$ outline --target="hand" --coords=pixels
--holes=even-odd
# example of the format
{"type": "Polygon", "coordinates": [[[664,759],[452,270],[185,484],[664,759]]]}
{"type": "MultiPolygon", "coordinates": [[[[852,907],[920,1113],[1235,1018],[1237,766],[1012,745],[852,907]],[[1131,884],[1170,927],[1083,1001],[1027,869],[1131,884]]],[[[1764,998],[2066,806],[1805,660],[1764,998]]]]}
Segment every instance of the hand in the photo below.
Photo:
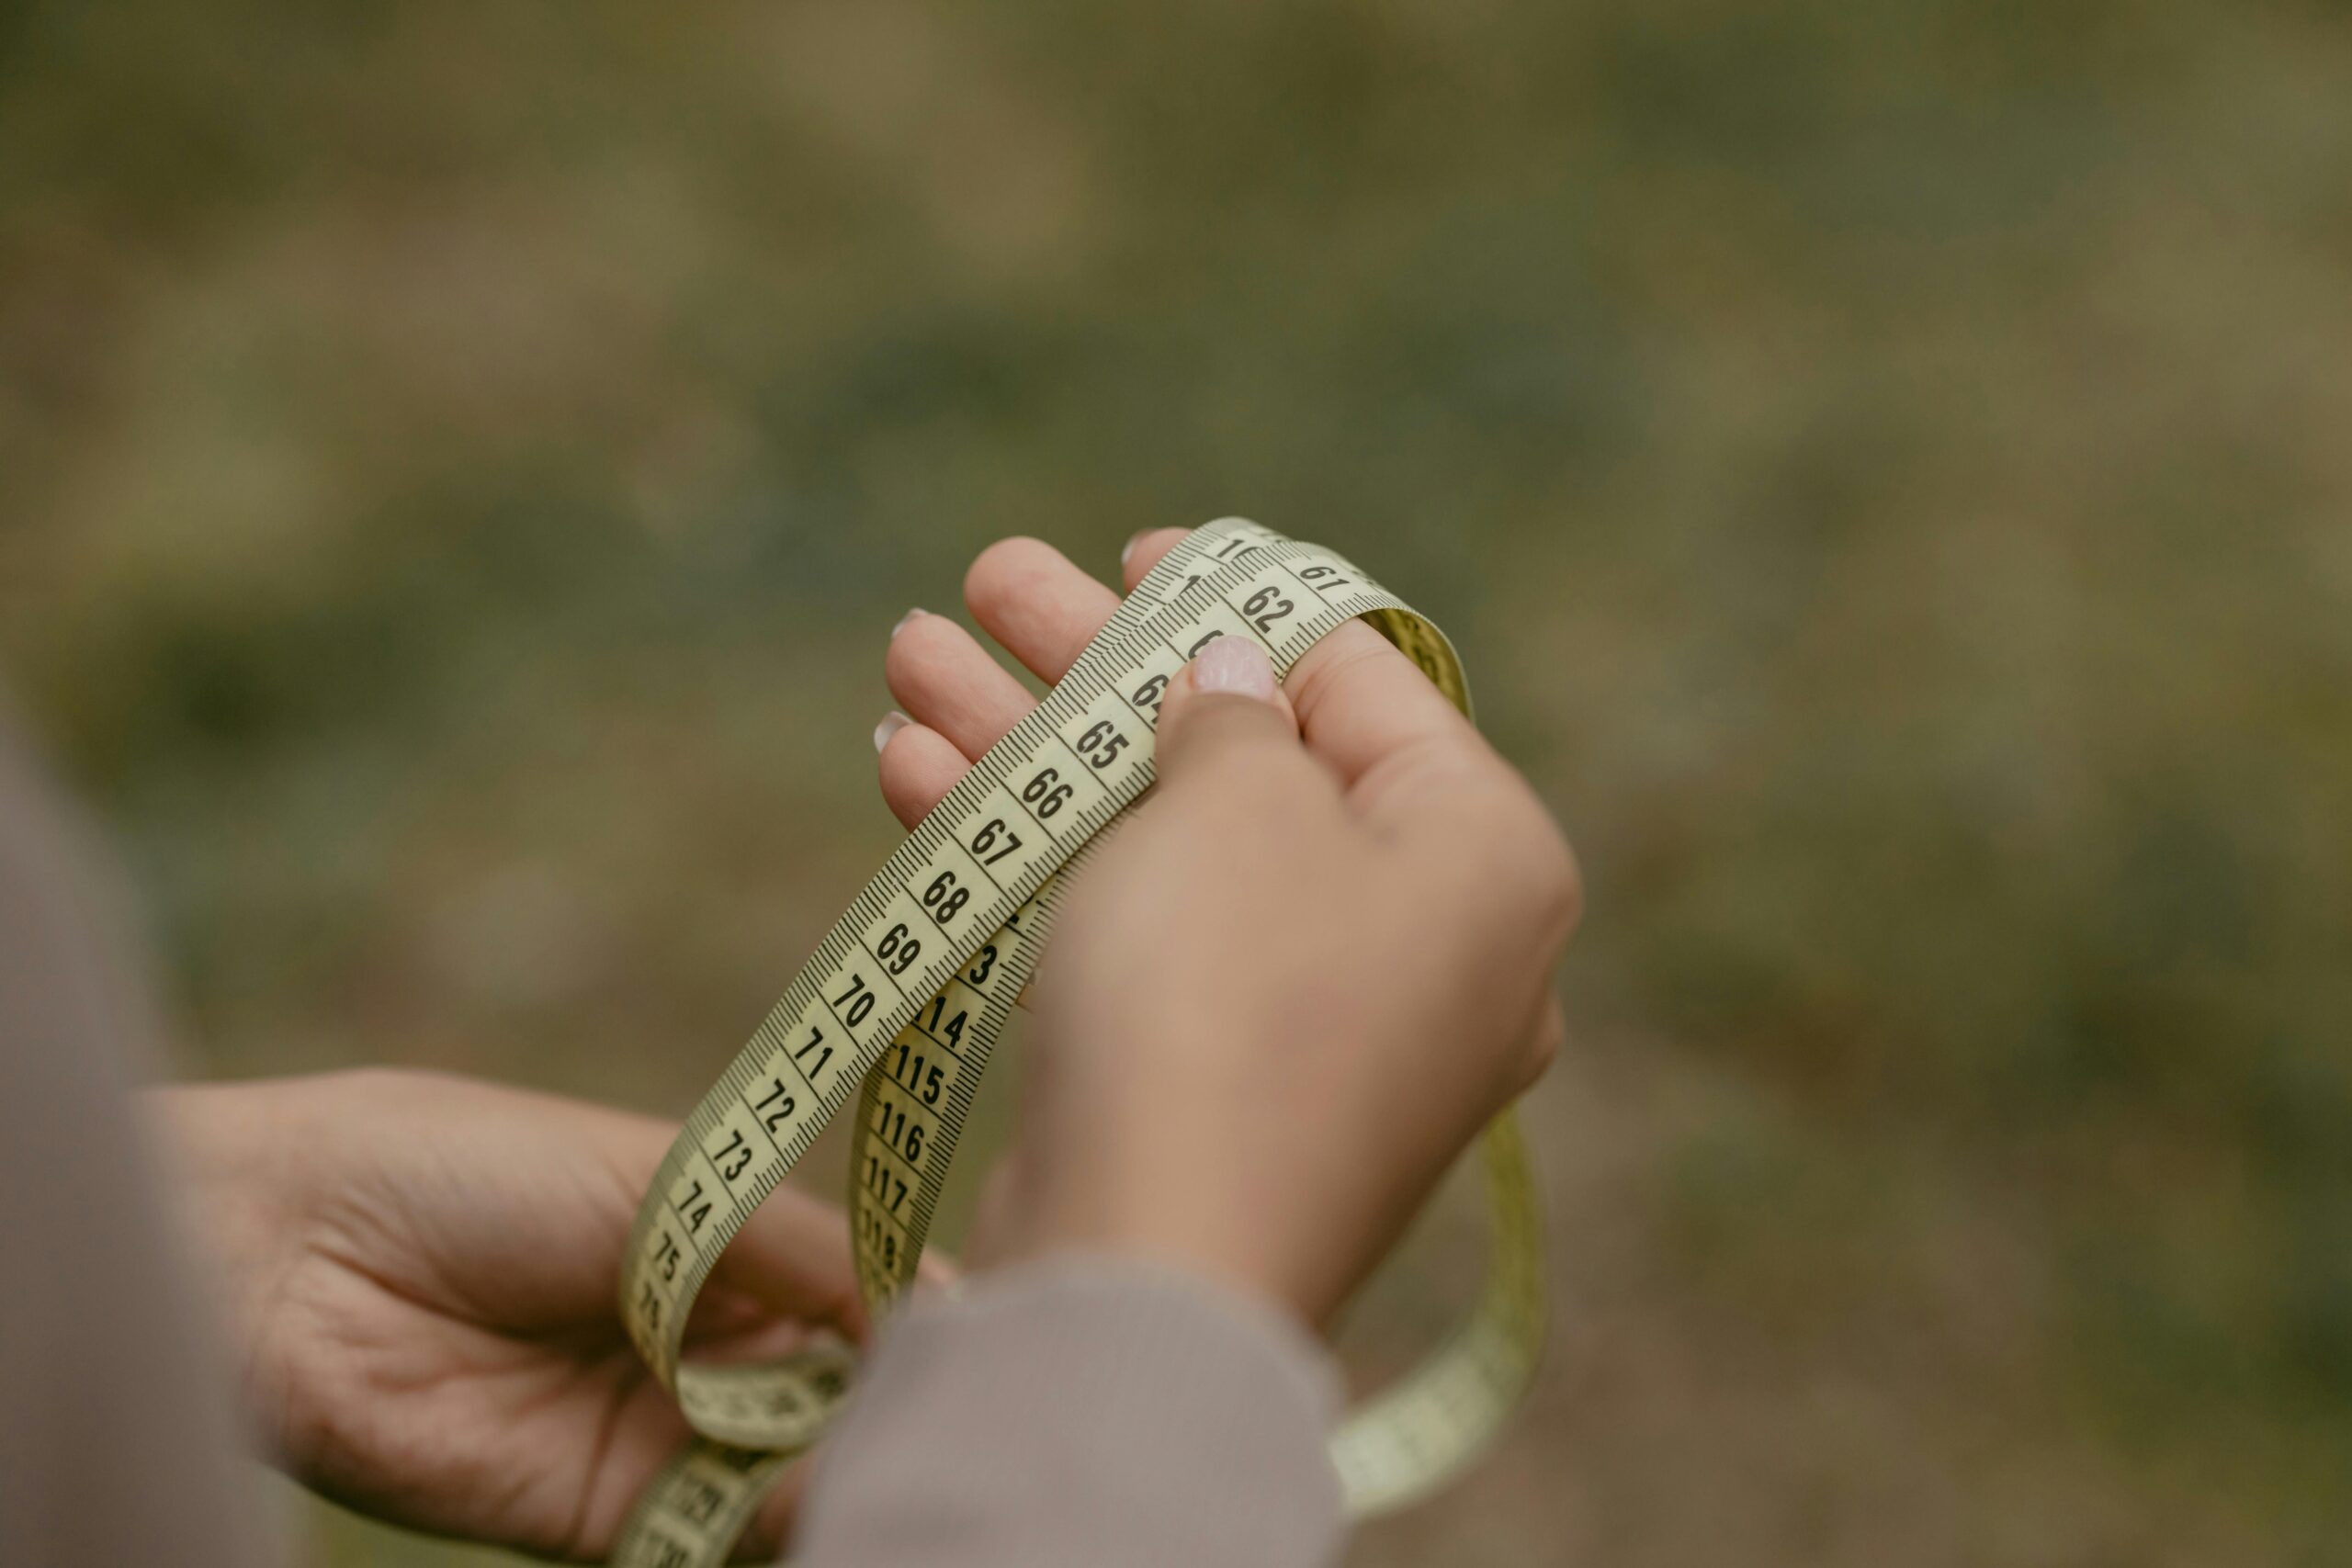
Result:
{"type": "MultiPolygon", "coordinates": [[[[1069,1247],[1130,1252],[1192,1268],[1321,1322],[1373,1267],[1476,1128],[1543,1071],[1564,1032],[1549,972],[1578,914],[1574,859],[1534,795],[1405,658],[1364,625],[1350,623],[1325,638],[1294,668],[1285,699],[1255,646],[1220,639],[1170,687],[1159,729],[1159,790],[1070,892],[1035,987],[1039,1028],[1010,1173],[989,1206],[989,1251],[1010,1257],[1069,1247]]],[[[877,730],[883,793],[904,821],[916,821],[1031,705],[1024,691],[952,621],[918,615],[894,631],[885,674],[906,711],[877,730]]],[[[967,601],[980,624],[1039,677],[1057,680],[1118,600],[1046,546],[1012,539],[984,553],[967,578],[967,601]]],[[[1181,534],[1138,539],[1125,563],[1130,587],[1181,534]]]]}
{"type": "MultiPolygon", "coordinates": [[[[423,1073],[369,1072],[162,1091],[155,1097],[182,1154],[199,1233],[211,1241],[244,1386],[266,1434],[297,1477],[331,1497],[398,1523],[557,1556],[602,1559],[642,1485],[690,1434],[673,1402],[631,1348],[615,1308],[623,1249],[638,1201],[675,1130],[661,1122],[571,1101],[423,1073]]],[[[773,1195],[722,1258],[689,1332],[691,1353],[719,1359],[786,1353],[822,1327],[856,1338],[865,1329],[842,1214],[786,1187],[773,1195]]],[[[748,1531],[744,1551],[774,1553],[799,1490],[789,1474],[748,1531]]]]}

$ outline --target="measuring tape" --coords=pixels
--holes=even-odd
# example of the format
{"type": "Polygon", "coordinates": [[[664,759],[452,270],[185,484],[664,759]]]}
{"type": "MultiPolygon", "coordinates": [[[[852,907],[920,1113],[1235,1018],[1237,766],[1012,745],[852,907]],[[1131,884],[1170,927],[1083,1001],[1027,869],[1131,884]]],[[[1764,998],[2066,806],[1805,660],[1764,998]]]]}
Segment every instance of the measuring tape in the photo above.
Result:
{"type": "MultiPolygon", "coordinates": [[[[850,1213],[859,1286],[876,1320],[910,1288],[979,1077],[1042,950],[1061,895],[1060,871],[1083,865],[1118,816],[1152,784],[1160,695],[1194,653],[1219,636],[1249,637],[1265,648],[1279,675],[1333,627],[1361,616],[1402,649],[1466,716],[1471,705],[1460,661],[1442,633],[1343,558],[1238,518],[1195,529],[1148,573],[1048,695],[970,769],[865,886],[681,1131],[660,1167],[631,1229],[619,1294],[631,1339],[699,1435],[647,1486],[610,1558],[624,1568],[704,1568],[722,1562],[783,1466],[813,1443],[849,1390],[854,1361],[845,1348],[827,1345],[755,1366],[681,1363],[682,1337],[693,1303],[727,1244],[855,1094],[850,1213]]],[[[1508,1111],[1482,1134],[1481,1156],[1493,1237],[1487,1276],[1471,1316],[1416,1371],[1349,1416],[1329,1450],[1351,1515],[1373,1514],[1423,1496],[1464,1467],[1528,1387],[1542,1344],[1544,1310],[1540,1220],[1525,1145],[1508,1111]]]]}

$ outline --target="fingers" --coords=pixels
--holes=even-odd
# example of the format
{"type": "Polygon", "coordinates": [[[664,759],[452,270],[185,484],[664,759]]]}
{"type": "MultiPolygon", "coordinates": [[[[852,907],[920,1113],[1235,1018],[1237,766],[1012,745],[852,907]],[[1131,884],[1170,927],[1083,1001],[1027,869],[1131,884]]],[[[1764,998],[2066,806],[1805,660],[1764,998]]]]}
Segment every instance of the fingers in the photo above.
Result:
{"type": "MultiPolygon", "coordinates": [[[[1433,743],[1453,746],[1476,743],[1475,730],[1405,655],[1365,623],[1351,620],[1336,628],[1303,655],[1283,683],[1309,749],[1349,786],[1400,751],[1433,743]]],[[[1140,532],[1130,540],[1122,557],[1123,581],[1130,593],[1153,567],[1191,531],[1170,528],[1140,532]]]]}
{"type": "Polygon", "coordinates": [[[916,611],[894,631],[885,657],[885,679],[895,699],[912,721],[942,734],[967,758],[977,759],[1035,705],[1028,691],[954,620],[916,611]]]}
{"type": "Polygon", "coordinates": [[[887,803],[904,827],[911,829],[953,788],[971,764],[965,753],[944,735],[926,726],[903,721],[892,727],[888,720],[876,733],[880,745],[877,764],[880,786],[887,803]]]}
{"type": "MultiPolygon", "coordinates": [[[[1028,669],[1048,682],[1058,679],[1116,608],[1120,597],[1049,547],[1032,539],[1013,538],[993,545],[975,560],[966,581],[967,604],[984,629],[1028,669]]],[[[1028,691],[953,621],[917,612],[895,629],[885,660],[886,682],[913,724],[936,733],[967,760],[977,760],[1035,705],[1028,691]]],[[[910,826],[955,783],[952,775],[942,784],[939,750],[919,735],[893,760],[899,744],[885,745],[884,786],[895,812],[910,826]]]]}
{"type": "Polygon", "coordinates": [[[975,559],[965,581],[966,604],[980,625],[1021,663],[1044,681],[1057,682],[1120,604],[1120,595],[1088,574],[1051,547],[1033,538],[1014,537],[992,545],[975,559]]]}
{"type": "MultiPolygon", "coordinates": [[[[1398,750],[1433,739],[1453,745],[1475,739],[1475,730],[1402,652],[1365,624],[1353,620],[1335,628],[1302,657],[1283,682],[1310,750],[1349,786],[1398,750]]],[[[1122,575],[1126,592],[1132,592],[1153,567],[1191,531],[1170,528],[1142,531],[1131,538],[1122,555],[1122,575]]]]}
{"type": "Polygon", "coordinates": [[[1485,749],[1474,728],[1412,661],[1363,621],[1351,621],[1336,627],[1297,660],[1285,683],[1310,749],[1351,789],[1379,767],[1395,765],[1399,754],[1431,747],[1485,749]]]}
{"type": "MultiPolygon", "coordinates": [[[[977,641],[951,621],[917,611],[894,630],[885,662],[886,681],[907,712],[888,716],[876,731],[880,786],[887,802],[902,825],[911,829],[951,790],[968,766],[1031,709],[1031,697],[977,641]]],[[[1057,680],[1115,608],[1119,599],[1050,547],[1030,539],[1008,539],[982,553],[967,577],[967,601],[985,628],[1040,677],[1057,680]]],[[[1189,531],[1171,527],[1138,534],[1123,553],[1123,571],[1129,590],[1189,531]]]]}
{"type": "MultiPolygon", "coordinates": [[[[1286,683],[1310,748],[1349,784],[1402,749],[1433,738],[1459,744],[1475,733],[1409,660],[1366,626],[1351,622],[1336,629],[1304,656],[1286,683]]],[[[1025,667],[1046,681],[1058,680],[1117,606],[1119,597],[1050,547],[1032,538],[1001,540],[978,557],[966,580],[966,600],[978,623],[1025,667]]],[[[959,626],[941,617],[916,615],[895,634],[885,664],[890,689],[915,723],[942,734],[967,759],[977,759],[1033,706],[1029,694],[959,626]]],[[[1130,591],[1189,531],[1170,528],[1137,534],[1123,554],[1122,577],[1130,591]]],[[[905,797],[919,801],[936,779],[918,769],[905,797]]],[[[929,750],[919,739],[913,756],[929,750]]]]}
{"type": "Polygon", "coordinates": [[[779,1315],[805,1323],[828,1325],[854,1339],[862,1338],[867,1326],[847,1225],[840,1210],[787,1186],[778,1188],[752,1214],[731,1245],[721,1254],[713,1278],[779,1315]]]}
{"type": "MultiPolygon", "coordinates": [[[[1347,785],[1372,783],[1361,803],[1370,814],[1407,815],[1415,803],[1388,799],[1407,776],[1424,774],[1432,752],[1445,750],[1492,760],[1470,726],[1408,659],[1367,626],[1351,622],[1334,630],[1301,659],[1285,685],[1310,750],[1347,785]]],[[[881,771],[886,797],[902,822],[911,826],[962,776],[948,752],[975,761],[1031,709],[1031,695],[959,626],[941,617],[916,614],[895,632],[886,660],[886,677],[913,724],[887,739],[881,771]]],[[[1046,681],[1058,680],[1117,606],[1119,597],[1050,547],[1032,538],[1001,540],[978,556],[967,577],[966,598],[977,620],[1024,666],[1046,681]]],[[[1189,531],[1171,528],[1138,533],[1123,551],[1122,578],[1131,590],[1189,531]]]]}
{"type": "Polygon", "coordinates": [[[1573,856],[1544,804],[1420,670],[1368,626],[1359,622],[1338,627],[1295,666],[1287,685],[1309,750],[1343,781],[1352,812],[1391,840],[1408,846],[1440,875],[1476,890],[1492,912],[1556,944],[1565,942],[1580,911],[1580,884],[1573,856]]]}
{"type": "MultiPolygon", "coordinates": [[[[1424,840],[1432,855],[1449,856],[1483,874],[1495,863],[1530,896],[1514,911],[1540,908],[1564,931],[1574,920],[1575,867],[1544,810],[1466,720],[1409,660],[1365,624],[1350,621],[1302,656],[1284,686],[1306,748],[1346,788],[1357,815],[1397,838],[1424,840]]],[[[941,617],[916,614],[894,631],[885,672],[911,721],[882,734],[881,786],[896,816],[910,827],[962,777],[964,761],[978,759],[1032,708],[1030,694],[959,626],[941,617]]],[[[1039,540],[1013,537],[984,550],[967,574],[965,595],[976,617],[1019,661],[1044,679],[1057,681],[1117,606],[1119,596],[1039,540]]],[[[1187,535],[1182,529],[1139,533],[1123,552],[1122,577],[1132,587],[1187,535]]]]}
{"type": "Polygon", "coordinates": [[[1142,580],[1163,557],[1191,532],[1187,528],[1165,528],[1140,532],[1132,537],[1123,550],[1121,558],[1124,592],[1132,593],[1142,580]]]}

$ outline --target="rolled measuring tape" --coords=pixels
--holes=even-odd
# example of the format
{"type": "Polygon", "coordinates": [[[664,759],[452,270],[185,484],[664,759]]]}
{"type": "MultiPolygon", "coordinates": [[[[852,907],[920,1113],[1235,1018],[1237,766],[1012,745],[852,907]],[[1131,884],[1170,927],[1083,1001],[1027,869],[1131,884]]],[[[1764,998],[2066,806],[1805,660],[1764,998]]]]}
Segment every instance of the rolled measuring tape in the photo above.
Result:
{"type": "MultiPolygon", "coordinates": [[[[679,1134],[660,1167],[631,1229],[619,1306],[636,1346],[698,1435],[647,1485],[609,1559],[626,1568],[704,1568],[723,1562],[779,1471],[815,1441],[851,1388],[854,1358],[830,1345],[756,1365],[683,1363],[680,1346],[692,1305],[724,1248],[834,1116],[856,1098],[849,1209],[860,1289],[876,1323],[910,1288],[980,1074],[1043,949],[1059,899],[1060,872],[1082,866],[1107,829],[1152,784],[1160,694],[1195,652],[1220,635],[1250,637],[1265,648],[1279,675],[1334,626],[1362,617],[1403,650],[1466,716],[1471,704],[1461,663],[1442,633],[1342,557],[1238,518],[1197,528],[1155,566],[1041,704],[974,765],[860,892],[679,1134]]],[[[1487,1275],[1469,1318],[1414,1371],[1347,1416],[1329,1450],[1351,1516],[1374,1514],[1425,1495],[1468,1464],[1525,1392],[1539,1356],[1545,1317],[1540,1218],[1525,1145],[1508,1111],[1482,1134],[1480,1151],[1491,1234],[1487,1275]]]]}

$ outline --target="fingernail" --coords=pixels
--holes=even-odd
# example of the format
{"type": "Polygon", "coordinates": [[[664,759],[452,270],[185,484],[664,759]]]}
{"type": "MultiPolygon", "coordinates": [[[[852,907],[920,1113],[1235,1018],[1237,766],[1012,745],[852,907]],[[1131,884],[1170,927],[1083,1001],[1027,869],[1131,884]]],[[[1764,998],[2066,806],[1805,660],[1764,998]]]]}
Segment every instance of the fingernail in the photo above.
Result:
{"type": "Polygon", "coordinates": [[[896,622],[890,629],[889,636],[893,639],[908,626],[916,619],[924,615],[926,612],[919,607],[911,608],[896,622]]]}
{"type": "Polygon", "coordinates": [[[1123,547],[1120,555],[1120,562],[1123,568],[1127,564],[1135,550],[1145,536],[1150,530],[1139,530],[1129,538],[1123,547]]]}
{"type": "Polygon", "coordinates": [[[1213,640],[1192,661],[1193,685],[1196,692],[1231,693],[1270,701],[1275,696],[1276,685],[1272,669],[1264,650],[1250,637],[1227,634],[1213,640]]]}
{"type": "Polygon", "coordinates": [[[892,737],[910,724],[910,720],[902,713],[893,710],[876,726],[873,733],[874,743],[877,754],[885,749],[892,737]]]}

